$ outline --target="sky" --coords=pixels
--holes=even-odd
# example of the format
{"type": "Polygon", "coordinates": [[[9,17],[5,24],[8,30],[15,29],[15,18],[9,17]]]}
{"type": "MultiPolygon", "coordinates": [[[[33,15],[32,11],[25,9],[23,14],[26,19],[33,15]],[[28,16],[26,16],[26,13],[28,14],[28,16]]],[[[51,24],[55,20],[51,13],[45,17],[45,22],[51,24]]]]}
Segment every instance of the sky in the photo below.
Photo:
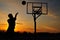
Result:
{"type": "MultiPolygon", "coordinates": [[[[14,17],[17,12],[19,13],[17,17],[16,24],[14,31],[17,32],[26,32],[24,31],[29,32],[34,32],[34,25],[33,16],[29,14],[27,14],[26,9],[26,5],[22,5],[22,2],[23,0],[0,0],[0,30],[2,31],[6,31],[8,28],[8,24],[7,20],[9,19],[8,16],[9,13],[12,13],[14,17]]],[[[47,2],[48,4],[48,14],[46,15],[41,15],[36,21],[38,22],[36,23],[37,25],[36,29],[38,29],[35,31],[40,32],[44,32],[55,33],[60,32],[60,7],[59,3],[60,5],[60,0],[25,0],[27,2],[47,2]]]]}

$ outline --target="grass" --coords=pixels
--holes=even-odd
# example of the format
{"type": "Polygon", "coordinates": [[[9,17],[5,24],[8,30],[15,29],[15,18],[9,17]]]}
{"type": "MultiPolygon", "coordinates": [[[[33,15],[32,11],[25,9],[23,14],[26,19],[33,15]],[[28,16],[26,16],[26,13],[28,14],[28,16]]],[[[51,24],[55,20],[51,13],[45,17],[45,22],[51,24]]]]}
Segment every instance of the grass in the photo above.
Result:
{"type": "Polygon", "coordinates": [[[35,33],[22,32],[24,33],[17,32],[9,33],[0,31],[0,40],[50,40],[48,39],[52,40],[53,38],[53,40],[58,39],[60,39],[60,33],[50,33],[44,32],[33,34],[35,33]]]}

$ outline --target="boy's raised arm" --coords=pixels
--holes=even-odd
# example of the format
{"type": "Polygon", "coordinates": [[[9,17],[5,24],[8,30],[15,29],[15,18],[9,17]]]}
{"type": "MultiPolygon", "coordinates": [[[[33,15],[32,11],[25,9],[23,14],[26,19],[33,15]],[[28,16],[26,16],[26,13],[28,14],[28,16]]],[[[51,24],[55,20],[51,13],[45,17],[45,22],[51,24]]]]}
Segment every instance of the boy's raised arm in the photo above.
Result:
{"type": "Polygon", "coordinates": [[[18,11],[15,15],[15,19],[17,17],[18,13],[18,11]]]}

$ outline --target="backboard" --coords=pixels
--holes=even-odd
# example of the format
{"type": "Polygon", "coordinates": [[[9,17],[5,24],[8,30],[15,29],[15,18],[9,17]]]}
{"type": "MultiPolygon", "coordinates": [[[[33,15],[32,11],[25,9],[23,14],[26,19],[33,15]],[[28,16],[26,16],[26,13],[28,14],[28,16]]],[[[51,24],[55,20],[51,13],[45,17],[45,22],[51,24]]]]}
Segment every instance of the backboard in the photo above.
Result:
{"type": "Polygon", "coordinates": [[[29,14],[37,14],[42,13],[43,15],[47,15],[48,13],[48,4],[43,2],[27,2],[27,11],[26,9],[28,15],[29,14]]]}

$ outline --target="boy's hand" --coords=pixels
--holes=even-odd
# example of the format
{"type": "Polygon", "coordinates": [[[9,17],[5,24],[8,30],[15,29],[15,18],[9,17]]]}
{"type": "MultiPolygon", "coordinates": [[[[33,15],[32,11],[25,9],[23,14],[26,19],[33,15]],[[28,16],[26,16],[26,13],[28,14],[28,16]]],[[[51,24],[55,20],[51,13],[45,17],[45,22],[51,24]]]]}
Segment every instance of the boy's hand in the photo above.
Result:
{"type": "Polygon", "coordinates": [[[17,17],[18,11],[15,15],[15,19],[17,17]]]}
{"type": "Polygon", "coordinates": [[[16,16],[18,13],[17,11],[16,16]]]}

